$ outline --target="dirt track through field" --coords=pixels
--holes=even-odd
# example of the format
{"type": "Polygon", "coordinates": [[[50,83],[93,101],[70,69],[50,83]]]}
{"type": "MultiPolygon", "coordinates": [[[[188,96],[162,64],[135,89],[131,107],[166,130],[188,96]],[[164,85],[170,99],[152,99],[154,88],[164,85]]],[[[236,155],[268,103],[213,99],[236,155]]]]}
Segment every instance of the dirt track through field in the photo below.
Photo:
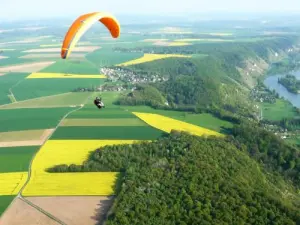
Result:
{"type": "Polygon", "coordinates": [[[104,217],[108,211],[111,206],[113,201],[113,197],[105,196],[64,196],[60,197],[31,197],[25,198],[41,208],[65,223],[69,225],[93,225],[98,224],[103,221],[104,217]]]}
{"type": "Polygon", "coordinates": [[[58,225],[60,224],[56,222],[23,201],[19,199],[15,199],[15,200],[12,204],[2,216],[0,221],[0,225],[58,225]]]}
{"type": "Polygon", "coordinates": [[[28,72],[30,73],[37,72],[50,65],[56,62],[54,61],[44,61],[46,62],[41,62],[29,63],[14,65],[0,67],[0,73],[5,72],[28,72]]]}

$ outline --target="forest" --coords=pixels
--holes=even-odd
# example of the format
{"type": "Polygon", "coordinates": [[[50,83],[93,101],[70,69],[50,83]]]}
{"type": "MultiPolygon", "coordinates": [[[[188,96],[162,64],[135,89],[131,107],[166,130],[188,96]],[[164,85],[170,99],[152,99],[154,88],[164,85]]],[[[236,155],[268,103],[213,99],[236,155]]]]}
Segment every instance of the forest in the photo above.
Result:
{"type": "Polygon", "coordinates": [[[123,224],[251,224],[300,224],[300,199],[296,197],[287,198],[283,196],[282,191],[287,191],[294,197],[294,188],[288,184],[291,178],[295,185],[299,186],[299,172],[300,168],[299,151],[292,149],[273,135],[262,131],[255,135],[245,132],[249,128],[246,124],[235,127],[234,136],[225,138],[209,137],[196,137],[183,132],[172,131],[170,135],[161,138],[156,141],[126,145],[107,146],[92,152],[88,160],[82,165],[59,165],[53,168],[49,168],[48,172],[118,171],[120,175],[118,183],[115,187],[117,194],[113,207],[107,217],[106,225],[123,224]],[[274,154],[270,154],[269,149],[274,149],[274,154]]]}
{"type": "Polygon", "coordinates": [[[292,75],[289,74],[284,77],[278,79],[278,83],[282,84],[289,92],[296,94],[300,91],[300,81],[293,75],[292,75]]]}

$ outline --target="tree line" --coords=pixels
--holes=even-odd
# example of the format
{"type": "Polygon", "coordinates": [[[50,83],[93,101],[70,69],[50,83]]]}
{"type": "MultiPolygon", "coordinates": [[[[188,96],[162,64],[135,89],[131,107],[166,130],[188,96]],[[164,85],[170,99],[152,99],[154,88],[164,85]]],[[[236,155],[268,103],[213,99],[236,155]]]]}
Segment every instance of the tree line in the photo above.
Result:
{"type": "Polygon", "coordinates": [[[272,224],[300,224],[299,199],[282,198],[281,192],[289,186],[279,174],[283,174],[292,179],[298,186],[299,180],[295,177],[299,176],[300,164],[291,165],[291,157],[297,160],[298,155],[286,145],[278,140],[270,134],[262,135],[261,130],[257,136],[252,132],[248,135],[246,131],[250,128],[246,125],[235,127],[234,137],[223,138],[211,137],[201,137],[193,136],[183,132],[172,131],[170,135],[163,137],[151,143],[143,142],[130,145],[121,145],[107,146],[92,152],[87,161],[82,165],[59,165],[54,168],[49,169],[49,172],[69,172],[114,171],[121,173],[115,188],[117,196],[106,221],[106,225],[123,224],[272,224]],[[294,175],[289,170],[292,166],[294,170],[294,175]],[[261,155],[255,152],[256,147],[261,155]],[[270,155],[270,151],[276,152],[270,155]],[[277,161],[278,155],[282,155],[277,161]]]}

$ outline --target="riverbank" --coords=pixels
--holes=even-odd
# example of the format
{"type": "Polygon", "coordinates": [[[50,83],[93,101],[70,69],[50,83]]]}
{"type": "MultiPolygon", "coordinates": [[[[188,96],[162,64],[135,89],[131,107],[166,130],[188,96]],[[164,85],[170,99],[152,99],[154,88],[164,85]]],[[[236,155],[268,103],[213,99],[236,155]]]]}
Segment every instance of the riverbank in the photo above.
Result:
{"type": "MultiPolygon", "coordinates": [[[[267,76],[266,77],[263,82],[265,86],[271,90],[275,90],[279,95],[281,97],[282,97],[288,101],[291,102],[292,105],[298,108],[300,108],[300,94],[298,93],[292,93],[288,91],[286,87],[278,82],[278,79],[285,77],[286,74],[276,74],[267,76]]],[[[300,70],[293,72],[291,72],[289,73],[295,76],[297,80],[300,80],[300,70]]]]}

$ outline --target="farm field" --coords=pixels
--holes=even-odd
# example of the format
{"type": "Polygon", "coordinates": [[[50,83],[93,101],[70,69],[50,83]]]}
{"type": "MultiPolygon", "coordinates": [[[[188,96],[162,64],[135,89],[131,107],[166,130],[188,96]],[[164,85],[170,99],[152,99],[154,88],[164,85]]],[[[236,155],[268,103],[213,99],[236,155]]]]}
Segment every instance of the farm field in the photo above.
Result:
{"type": "Polygon", "coordinates": [[[80,139],[108,140],[120,139],[129,140],[135,139],[140,140],[151,139],[155,139],[163,135],[163,132],[154,128],[147,126],[103,126],[99,127],[91,126],[73,126],[71,127],[59,127],[50,139],[52,140],[71,139],[77,140],[80,139]]]}
{"type": "Polygon", "coordinates": [[[102,146],[118,144],[132,143],[135,141],[133,140],[72,140],[51,140],[46,143],[37,154],[33,162],[32,167],[33,172],[30,181],[23,191],[24,196],[52,196],[83,195],[110,195],[114,193],[113,190],[114,184],[117,178],[117,173],[112,172],[102,173],[58,173],[48,173],[46,170],[58,164],[64,164],[68,165],[75,164],[80,164],[86,160],[90,153],[92,151],[102,146]],[[89,187],[85,187],[87,183],[90,183],[89,187]]]}
{"type": "Polygon", "coordinates": [[[7,195],[17,195],[20,190],[27,180],[28,174],[27,172],[11,172],[7,173],[0,173],[0,179],[1,183],[0,190],[0,196],[7,195]]]}
{"type": "Polygon", "coordinates": [[[99,74],[99,69],[93,64],[89,61],[85,59],[83,60],[77,59],[73,59],[70,57],[71,58],[67,61],[62,59],[57,59],[55,63],[50,66],[39,71],[39,72],[46,73],[60,73],[79,74],[99,74]]]}
{"type": "MultiPolygon", "coordinates": [[[[22,59],[39,59],[43,58],[50,59],[57,59],[58,55],[59,54],[49,53],[36,53],[38,54],[31,53],[33,54],[28,54],[20,56],[19,58],[22,59]]],[[[73,60],[75,58],[84,59],[85,55],[86,54],[79,53],[76,53],[72,54],[72,56],[73,60]]]]}
{"type": "Polygon", "coordinates": [[[7,104],[11,103],[10,99],[8,97],[9,92],[10,88],[22,81],[24,79],[28,76],[28,73],[8,73],[0,77],[0,106],[3,104],[7,104]]]}
{"type": "Polygon", "coordinates": [[[127,118],[120,119],[116,118],[116,119],[64,119],[60,126],[69,127],[76,126],[78,127],[83,126],[126,126],[147,126],[147,124],[138,119],[130,119],[132,118],[125,119],[127,118]]]}
{"type": "Polygon", "coordinates": [[[30,162],[34,154],[36,153],[39,148],[38,146],[27,146],[23,147],[6,147],[0,148],[0,175],[1,173],[12,172],[20,172],[27,171],[29,167],[30,162]]]}
{"type": "MultiPolygon", "coordinates": [[[[15,195],[3,195],[1,196],[0,194],[0,216],[2,221],[2,216],[1,218],[2,213],[6,210],[7,207],[12,201],[15,197],[15,195]]],[[[1,221],[0,224],[2,223],[1,221]]]]}
{"type": "Polygon", "coordinates": [[[22,192],[23,196],[86,196],[105,196],[114,194],[114,186],[116,182],[118,173],[112,172],[88,172],[84,173],[34,173],[31,175],[30,182],[27,184],[22,192]]]}
{"type": "Polygon", "coordinates": [[[142,113],[134,112],[135,115],[148,124],[156,128],[169,133],[172,129],[177,130],[190,132],[192,134],[201,136],[202,135],[207,135],[222,136],[220,133],[210,130],[203,128],[177,120],[156,114],[148,113],[142,113]]]}
{"type": "Polygon", "coordinates": [[[53,220],[28,204],[22,200],[20,199],[16,199],[8,210],[2,215],[0,223],[2,225],[11,225],[30,224],[34,225],[37,224],[58,225],[59,225],[59,223],[53,220]]]}
{"type": "Polygon", "coordinates": [[[275,104],[265,103],[261,104],[263,118],[266,119],[271,120],[278,121],[284,118],[292,118],[296,116],[297,115],[293,107],[289,102],[282,100],[276,100],[276,102],[275,104]]]}
{"type": "Polygon", "coordinates": [[[88,60],[93,63],[94,66],[100,67],[111,66],[126,62],[128,61],[137,59],[143,56],[143,54],[141,53],[137,53],[133,52],[129,53],[117,52],[119,53],[113,52],[111,48],[106,47],[101,49],[87,55],[86,58],[88,60]],[[116,54],[118,54],[118,57],[116,57],[116,54]]]}
{"type": "Polygon", "coordinates": [[[139,64],[147,62],[150,62],[156,60],[174,57],[177,58],[187,58],[191,57],[191,56],[175,54],[144,54],[144,56],[135,60],[133,60],[123,63],[116,65],[119,66],[127,66],[132,65],[139,64]]]}
{"type": "Polygon", "coordinates": [[[26,77],[26,79],[35,79],[52,78],[57,78],[68,79],[79,78],[83,79],[90,78],[100,79],[107,78],[105,75],[101,75],[85,74],[72,74],[54,73],[33,73],[26,77]]]}
{"type": "Polygon", "coordinates": [[[0,132],[4,132],[24,130],[31,129],[33,130],[38,129],[50,129],[55,127],[58,123],[68,112],[73,109],[67,108],[35,108],[37,109],[31,108],[33,109],[14,109],[0,110],[0,132]]]}
{"type": "Polygon", "coordinates": [[[0,148],[3,147],[9,147],[28,146],[39,146],[43,144],[47,138],[51,135],[54,130],[55,129],[42,129],[40,130],[28,130],[18,131],[4,132],[0,132],[0,148]]]}
{"type": "Polygon", "coordinates": [[[2,73],[13,72],[17,72],[30,73],[39,71],[55,63],[55,61],[43,61],[45,62],[40,62],[24,63],[20,64],[8,65],[0,67],[0,72],[2,73]]]}
{"type": "Polygon", "coordinates": [[[77,88],[82,87],[95,87],[100,85],[104,83],[104,79],[100,79],[88,78],[84,79],[78,78],[69,79],[51,78],[46,78],[42,79],[26,79],[11,89],[14,94],[15,98],[19,101],[26,100],[34,98],[55,95],[70,92],[77,88]]]}
{"type": "Polygon", "coordinates": [[[89,92],[72,92],[68,93],[65,93],[61,94],[42,97],[20,101],[16,102],[12,104],[2,105],[0,105],[0,110],[3,109],[12,109],[33,108],[51,108],[68,107],[72,107],[77,106],[83,104],[93,95],[89,92]]]}
{"type": "Polygon", "coordinates": [[[99,196],[58,196],[56,197],[27,197],[26,199],[45,210],[67,224],[78,225],[83,225],[81,224],[90,225],[100,224],[103,220],[107,212],[111,206],[113,201],[113,197],[99,196]]]}
{"type": "MultiPolygon", "coordinates": [[[[59,54],[61,50],[61,48],[39,48],[35,49],[32,49],[23,51],[23,52],[28,53],[52,53],[54,52],[59,54]]],[[[80,47],[76,47],[71,51],[74,52],[92,52],[100,48],[99,46],[78,46],[80,47]]]]}
{"type": "Polygon", "coordinates": [[[122,106],[122,108],[131,112],[153,113],[168,117],[185,122],[209,129],[222,133],[226,128],[230,128],[234,125],[232,123],[219,119],[210,114],[207,113],[197,114],[192,113],[175,111],[167,110],[157,110],[147,106],[122,106]]]}
{"type": "Polygon", "coordinates": [[[176,39],[175,42],[180,42],[178,43],[183,42],[232,42],[235,40],[227,39],[223,39],[212,38],[208,39],[176,39]]]}
{"type": "Polygon", "coordinates": [[[2,132],[0,134],[0,142],[11,141],[17,141],[36,140],[40,139],[43,136],[48,133],[52,132],[52,130],[51,129],[45,130],[42,129],[38,130],[28,130],[20,131],[2,132]]]}

